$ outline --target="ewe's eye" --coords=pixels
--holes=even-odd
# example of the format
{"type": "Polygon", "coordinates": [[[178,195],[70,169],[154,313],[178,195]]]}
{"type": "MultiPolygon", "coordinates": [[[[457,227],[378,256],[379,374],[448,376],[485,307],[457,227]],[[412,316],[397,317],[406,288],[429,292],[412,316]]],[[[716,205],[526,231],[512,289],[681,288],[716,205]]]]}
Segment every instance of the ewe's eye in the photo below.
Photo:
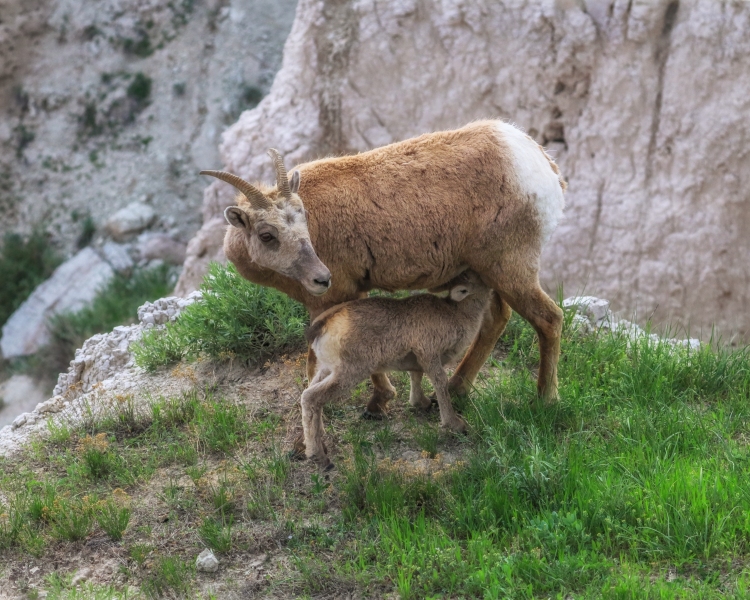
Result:
{"type": "Polygon", "coordinates": [[[264,243],[268,243],[274,240],[275,239],[273,235],[268,232],[264,232],[259,235],[259,239],[264,243]]]}

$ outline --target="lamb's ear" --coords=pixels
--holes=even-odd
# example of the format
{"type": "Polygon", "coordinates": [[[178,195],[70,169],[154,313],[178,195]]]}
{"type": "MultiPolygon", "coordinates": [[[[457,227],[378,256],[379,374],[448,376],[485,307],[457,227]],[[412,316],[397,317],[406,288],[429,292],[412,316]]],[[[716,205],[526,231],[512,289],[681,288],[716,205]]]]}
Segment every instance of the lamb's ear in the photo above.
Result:
{"type": "Polygon", "coordinates": [[[253,223],[250,217],[244,210],[236,206],[231,206],[226,208],[224,214],[225,218],[230,225],[242,229],[249,229],[253,223]]]}
{"type": "Polygon", "coordinates": [[[466,298],[470,294],[469,289],[465,286],[461,285],[455,287],[450,290],[450,298],[454,301],[459,302],[466,298]]]}
{"type": "Polygon", "coordinates": [[[295,170],[292,174],[290,185],[290,189],[292,193],[297,193],[299,189],[300,183],[300,175],[299,171],[295,170]]]}

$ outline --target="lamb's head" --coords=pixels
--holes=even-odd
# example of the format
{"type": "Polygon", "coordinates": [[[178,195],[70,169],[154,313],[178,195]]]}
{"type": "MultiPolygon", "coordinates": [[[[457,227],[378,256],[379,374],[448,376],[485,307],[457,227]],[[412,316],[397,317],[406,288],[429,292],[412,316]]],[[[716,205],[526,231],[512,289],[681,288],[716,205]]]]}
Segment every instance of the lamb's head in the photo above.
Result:
{"type": "Polygon", "coordinates": [[[458,275],[448,282],[440,286],[428,290],[434,294],[444,295],[454,301],[459,302],[470,296],[474,296],[481,301],[485,301],[489,296],[490,290],[484,283],[479,275],[475,271],[467,270],[458,275]]]}
{"type": "Polygon", "coordinates": [[[232,185],[242,193],[238,200],[238,205],[228,207],[225,211],[225,219],[237,230],[234,235],[240,235],[251,261],[262,267],[275,271],[299,282],[313,295],[322,295],[330,288],[331,273],[318,257],[311,243],[304,206],[298,194],[300,175],[296,170],[289,181],[282,157],[275,149],[268,152],[275,164],[277,176],[277,187],[265,192],[236,176],[222,171],[201,171],[201,173],[215,177],[232,185]]]}

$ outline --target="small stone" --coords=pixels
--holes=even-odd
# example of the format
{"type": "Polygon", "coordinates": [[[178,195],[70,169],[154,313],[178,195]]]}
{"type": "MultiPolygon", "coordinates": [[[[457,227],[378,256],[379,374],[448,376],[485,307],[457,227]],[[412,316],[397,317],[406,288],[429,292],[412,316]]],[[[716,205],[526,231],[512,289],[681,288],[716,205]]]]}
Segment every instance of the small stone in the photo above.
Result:
{"type": "Polygon", "coordinates": [[[39,567],[34,567],[29,570],[30,575],[31,574],[34,574],[39,571],[39,567]]]}
{"type": "Polygon", "coordinates": [[[74,575],[71,581],[71,586],[75,586],[89,579],[91,575],[91,568],[82,568],[74,575]]]}
{"type": "Polygon", "coordinates": [[[200,572],[216,572],[219,566],[219,562],[218,560],[210,549],[204,549],[198,556],[196,560],[196,569],[200,572]]]}
{"type": "Polygon", "coordinates": [[[116,212],[107,222],[105,226],[110,235],[117,241],[124,241],[132,236],[136,235],[150,226],[156,218],[156,214],[153,208],[146,204],[139,202],[135,202],[116,212]]]}
{"type": "Polygon", "coordinates": [[[15,418],[11,425],[13,429],[16,429],[23,426],[26,423],[30,413],[24,413],[15,418]]]}

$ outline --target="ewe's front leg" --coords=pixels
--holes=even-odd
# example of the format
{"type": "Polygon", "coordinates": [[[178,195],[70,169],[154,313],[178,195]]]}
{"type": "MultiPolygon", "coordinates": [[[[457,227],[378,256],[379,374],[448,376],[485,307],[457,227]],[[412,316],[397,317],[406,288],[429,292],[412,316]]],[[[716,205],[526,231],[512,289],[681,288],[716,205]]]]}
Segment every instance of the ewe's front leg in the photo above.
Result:
{"type": "Polygon", "coordinates": [[[449,389],[451,393],[461,396],[465,396],[469,393],[478,373],[490,355],[507,324],[512,314],[510,306],[495,292],[491,297],[488,308],[485,313],[481,327],[475,339],[449,381],[449,389]]]}
{"type": "Polygon", "coordinates": [[[374,389],[373,394],[363,414],[363,418],[376,419],[383,419],[387,414],[387,403],[396,396],[396,391],[385,373],[376,373],[371,375],[371,377],[374,389]]]}

